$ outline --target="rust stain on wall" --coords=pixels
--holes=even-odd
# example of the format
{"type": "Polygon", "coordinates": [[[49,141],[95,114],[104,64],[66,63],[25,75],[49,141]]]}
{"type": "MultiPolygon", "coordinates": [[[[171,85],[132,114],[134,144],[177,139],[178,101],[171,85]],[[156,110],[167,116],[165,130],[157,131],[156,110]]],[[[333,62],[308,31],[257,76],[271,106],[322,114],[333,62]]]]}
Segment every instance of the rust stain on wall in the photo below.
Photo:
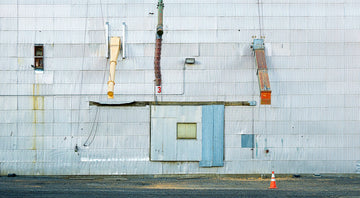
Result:
{"type": "MultiPolygon", "coordinates": [[[[37,126],[39,122],[41,123],[43,122],[44,114],[44,96],[40,96],[40,85],[38,84],[33,84],[32,91],[32,101],[33,121],[33,128],[32,145],[31,150],[37,150],[37,126]]],[[[37,153],[35,153],[33,163],[36,163],[37,159],[37,153]]]]}

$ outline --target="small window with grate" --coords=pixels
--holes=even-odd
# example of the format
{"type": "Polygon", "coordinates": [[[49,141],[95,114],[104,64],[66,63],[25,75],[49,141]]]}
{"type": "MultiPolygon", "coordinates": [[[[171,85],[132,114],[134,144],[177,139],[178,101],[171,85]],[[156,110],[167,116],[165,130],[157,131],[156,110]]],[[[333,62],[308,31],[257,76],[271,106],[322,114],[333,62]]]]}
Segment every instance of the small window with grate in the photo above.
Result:
{"type": "Polygon", "coordinates": [[[33,66],[35,70],[44,70],[44,48],[42,44],[35,44],[34,49],[34,64],[33,66]]]}

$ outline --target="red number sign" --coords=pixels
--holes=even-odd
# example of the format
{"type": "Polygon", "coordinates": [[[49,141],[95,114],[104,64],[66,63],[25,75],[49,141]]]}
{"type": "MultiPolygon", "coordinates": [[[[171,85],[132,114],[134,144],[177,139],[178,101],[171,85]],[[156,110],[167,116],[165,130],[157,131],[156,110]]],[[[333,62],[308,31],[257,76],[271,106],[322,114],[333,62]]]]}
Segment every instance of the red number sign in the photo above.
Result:
{"type": "Polygon", "coordinates": [[[162,90],[161,86],[156,86],[156,92],[157,94],[161,94],[162,90]]]}

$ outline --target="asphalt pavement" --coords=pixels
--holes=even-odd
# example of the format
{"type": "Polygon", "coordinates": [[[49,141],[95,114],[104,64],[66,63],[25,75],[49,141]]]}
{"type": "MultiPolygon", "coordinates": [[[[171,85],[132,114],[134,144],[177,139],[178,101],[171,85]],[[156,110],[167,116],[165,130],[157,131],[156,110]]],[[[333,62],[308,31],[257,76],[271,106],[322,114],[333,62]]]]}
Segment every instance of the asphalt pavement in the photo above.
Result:
{"type": "Polygon", "coordinates": [[[312,175],[294,177],[290,175],[281,175],[277,176],[276,181],[277,189],[269,189],[270,183],[270,176],[250,175],[175,175],[167,176],[161,175],[141,176],[135,176],[35,176],[17,176],[13,177],[3,176],[0,177],[0,197],[146,197],[234,197],[323,197],[360,198],[360,175],[345,175],[312,176],[312,175]]]}

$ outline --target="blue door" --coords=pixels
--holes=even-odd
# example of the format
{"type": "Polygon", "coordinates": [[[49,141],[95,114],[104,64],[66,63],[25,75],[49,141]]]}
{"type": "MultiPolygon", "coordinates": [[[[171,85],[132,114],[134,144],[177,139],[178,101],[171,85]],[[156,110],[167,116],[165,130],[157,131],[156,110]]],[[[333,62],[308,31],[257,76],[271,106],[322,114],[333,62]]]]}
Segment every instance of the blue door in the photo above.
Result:
{"type": "Polygon", "coordinates": [[[218,167],[223,166],[224,150],[224,105],[206,105],[202,107],[202,159],[200,162],[200,167],[218,167]]]}

